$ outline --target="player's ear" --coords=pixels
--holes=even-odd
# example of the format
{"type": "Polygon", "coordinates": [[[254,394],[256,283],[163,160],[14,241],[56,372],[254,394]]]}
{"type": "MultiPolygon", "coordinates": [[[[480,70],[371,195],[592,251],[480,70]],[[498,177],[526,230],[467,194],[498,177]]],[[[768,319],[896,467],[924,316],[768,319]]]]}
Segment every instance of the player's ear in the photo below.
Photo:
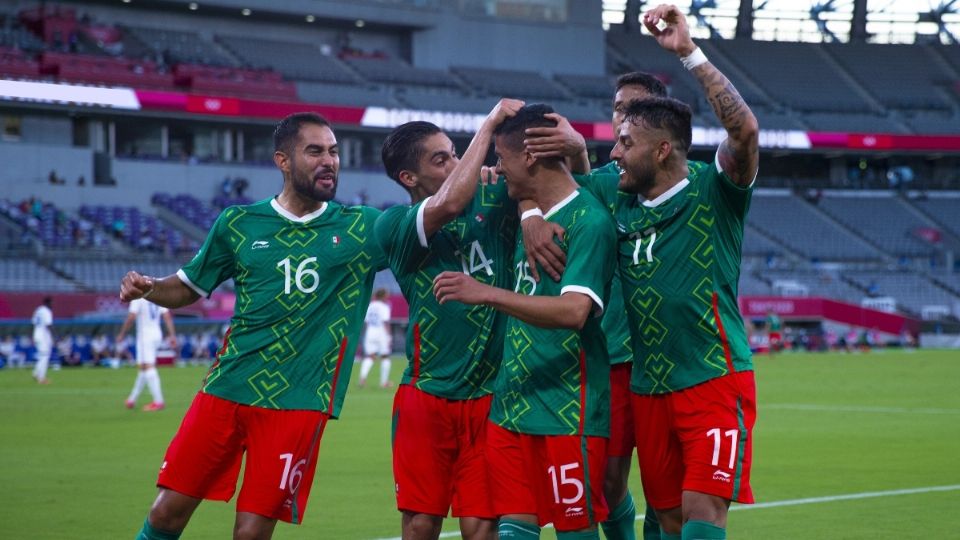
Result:
{"type": "Polygon", "coordinates": [[[283,152],[278,150],[273,154],[273,159],[276,166],[279,169],[284,173],[290,174],[290,161],[288,156],[283,152]]]}
{"type": "Polygon", "coordinates": [[[409,189],[414,187],[418,184],[418,180],[415,174],[408,170],[402,170],[398,175],[399,182],[409,189]]]}
{"type": "Polygon", "coordinates": [[[668,159],[673,150],[673,144],[668,140],[662,140],[657,147],[656,159],[658,163],[662,163],[668,159]]]}

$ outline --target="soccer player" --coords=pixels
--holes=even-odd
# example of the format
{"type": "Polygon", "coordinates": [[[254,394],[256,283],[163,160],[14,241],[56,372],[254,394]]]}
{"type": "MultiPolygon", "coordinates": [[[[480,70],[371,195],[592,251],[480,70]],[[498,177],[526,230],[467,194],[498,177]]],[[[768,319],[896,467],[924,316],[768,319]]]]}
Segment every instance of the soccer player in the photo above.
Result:
{"type": "Polygon", "coordinates": [[[162,317],[167,330],[168,339],[172,348],[176,350],[176,335],[172,315],[168,309],[141,298],[130,302],[128,315],[116,337],[116,342],[122,342],[131,325],[136,321],[136,360],[138,371],[134,386],[125,403],[126,408],[133,409],[145,383],[148,387],[153,401],[143,407],[143,411],[152,412],[164,409],[165,405],[161,389],[160,379],[156,367],[157,350],[162,342],[162,331],[160,321],[162,317]]]}
{"type": "Polygon", "coordinates": [[[53,317],[52,310],[52,298],[48,296],[43,298],[42,304],[35,309],[31,319],[33,326],[33,342],[36,352],[36,361],[33,373],[34,379],[40,384],[49,384],[50,380],[46,376],[54,342],[52,332],[53,317]]]}
{"type": "Polygon", "coordinates": [[[783,349],[782,328],[782,322],[779,316],[772,311],[768,311],[766,318],[766,325],[768,336],[768,340],[769,354],[774,354],[783,349]]]}
{"type": "Polygon", "coordinates": [[[491,111],[460,160],[450,138],[434,124],[418,121],[399,126],[384,140],[382,158],[387,174],[410,193],[411,205],[391,208],[377,221],[376,233],[410,308],[406,347],[409,362],[394,402],[393,464],[398,508],[402,513],[403,539],[436,539],[449,509],[459,519],[462,536],[468,539],[489,539],[496,534],[496,517],[492,508],[484,446],[493,383],[502,355],[505,317],[492,308],[451,303],[440,305],[432,294],[433,278],[444,271],[462,272],[494,286],[505,287],[512,283],[510,256],[516,234],[517,211],[502,185],[477,189],[480,170],[497,126],[523,106],[521,101],[503,99],[491,111]]]}
{"type": "Polygon", "coordinates": [[[233,496],[242,460],[246,452],[243,486],[238,497],[234,539],[270,538],[278,520],[301,523],[315,471],[320,439],[327,420],[338,417],[348,384],[354,353],[376,271],[386,266],[384,256],[371,235],[379,211],[365,207],[345,207],[333,201],[338,182],[339,160],[337,140],[327,120],[313,113],[296,113],[280,121],[274,133],[274,162],[283,175],[283,188],[278,196],[249,205],[228,207],[221,213],[196,257],[175,274],[160,279],[129,272],[121,282],[121,301],[142,298],[174,310],[208,295],[221,283],[233,277],[238,301],[224,343],[166,453],[157,481],[159,493],[137,539],[177,539],[202,499],[228,501],[233,496]]]}
{"type": "Polygon", "coordinates": [[[730,82],[713,66],[691,40],[685,18],[675,6],[662,5],[644,14],[644,24],[663,48],[678,55],[688,70],[699,80],[727,134],[712,164],[687,162],[692,137],[690,108],[670,98],[655,98],[628,103],[611,157],[623,170],[618,191],[607,182],[589,182],[589,187],[606,205],[613,205],[618,228],[618,257],[635,353],[631,386],[640,468],[646,497],[657,511],[664,539],[691,538],[724,539],[729,502],[753,503],[749,481],[755,416],[755,389],[751,356],[736,299],[743,226],[757,172],[759,128],[756,119],[730,82]]]}
{"type": "Polygon", "coordinates": [[[361,388],[365,386],[367,378],[376,360],[381,362],[380,375],[380,388],[389,388],[392,384],[389,379],[391,364],[390,356],[391,352],[390,321],[391,317],[391,308],[387,301],[389,292],[385,289],[378,289],[374,294],[374,299],[370,302],[364,320],[365,328],[363,346],[365,356],[362,362],[358,384],[361,388]]]}
{"type": "Polygon", "coordinates": [[[435,279],[434,292],[442,306],[452,301],[493,307],[509,315],[502,364],[494,386],[494,397],[487,429],[487,458],[490,463],[495,512],[499,517],[500,538],[538,538],[541,526],[552,521],[560,538],[599,538],[597,524],[606,518],[607,508],[601,491],[609,425],[609,361],[600,321],[614,268],[615,230],[609,214],[593,197],[578,188],[562,158],[535,158],[523,148],[524,129],[556,123],[543,115],[553,112],[548,106],[531,104],[500,125],[495,132],[498,174],[505,176],[509,196],[515,200],[529,200],[547,209],[545,219],[560,224],[566,231],[561,244],[567,263],[559,283],[548,279],[536,281],[530,274],[522,237],[516,241],[513,262],[517,272],[513,292],[487,284],[461,272],[444,272],[435,279]]]}
{"type": "MultiPolygon", "coordinates": [[[[609,518],[601,524],[607,540],[635,540],[636,511],[633,497],[627,488],[633,450],[636,446],[633,417],[629,390],[633,356],[631,340],[623,298],[619,269],[616,269],[612,283],[610,299],[601,323],[606,336],[611,365],[611,397],[610,438],[604,484],[604,494],[610,508],[609,518]]],[[[572,128],[566,119],[555,113],[547,117],[557,121],[557,125],[527,129],[526,149],[538,157],[566,157],[575,173],[591,173],[599,181],[605,181],[616,187],[619,181],[620,170],[614,161],[591,172],[584,138],[572,128]]],[[[663,83],[651,74],[640,72],[632,72],[619,76],[613,101],[612,127],[615,134],[623,120],[625,107],[630,101],[651,97],[667,97],[667,91],[663,83]]],[[[653,507],[647,503],[642,532],[645,540],[660,540],[660,527],[653,507]]],[[[535,233],[528,226],[524,231],[525,235],[535,233]]]]}

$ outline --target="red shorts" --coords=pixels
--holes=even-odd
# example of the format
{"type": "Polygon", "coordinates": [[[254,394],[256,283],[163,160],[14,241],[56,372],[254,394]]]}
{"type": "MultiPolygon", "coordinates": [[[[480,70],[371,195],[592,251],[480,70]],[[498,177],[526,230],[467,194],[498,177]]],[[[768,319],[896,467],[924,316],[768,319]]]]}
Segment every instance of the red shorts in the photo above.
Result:
{"type": "Polygon", "coordinates": [[[464,400],[451,400],[434,396],[408,385],[401,385],[395,394],[393,416],[393,466],[398,510],[446,517],[451,507],[455,517],[495,518],[491,504],[485,452],[486,424],[493,396],[464,400]]]}
{"type": "Polygon", "coordinates": [[[756,416],[754,372],[746,371],[719,377],[689,388],[666,394],[632,396],[638,446],[638,457],[645,496],[654,509],[667,509],[681,506],[682,491],[696,491],[743,503],[754,503],[749,480],[752,456],[752,431],[756,416]]]}
{"type": "Polygon", "coordinates": [[[328,418],[324,412],[305,410],[279,410],[243,405],[201,392],[195,397],[165,455],[157,481],[158,486],[197,498],[228,501],[234,494],[244,451],[246,455],[243,483],[237,502],[237,512],[248,512],[292,523],[301,523],[315,472],[320,440],[328,418]]]}
{"type": "Polygon", "coordinates": [[[782,341],[782,336],[781,332],[777,331],[770,331],[768,335],[768,339],[770,343],[778,343],[782,341]]]}
{"type": "Polygon", "coordinates": [[[610,393],[611,397],[610,420],[610,437],[608,447],[608,456],[623,457],[630,457],[636,444],[630,387],[632,365],[631,361],[619,364],[612,365],[610,369],[610,393]]]}
{"type": "Polygon", "coordinates": [[[488,422],[487,435],[487,452],[493,490],[496,495],[493,504],[497,516],[512,514],[535,514],[541,527],[552,522],[557,531],[574,531],[588,528],[606,520],[608,511],[603,494],[607,439],[602,437],[560,436],[534,435],[513,432],[488,422]]]}

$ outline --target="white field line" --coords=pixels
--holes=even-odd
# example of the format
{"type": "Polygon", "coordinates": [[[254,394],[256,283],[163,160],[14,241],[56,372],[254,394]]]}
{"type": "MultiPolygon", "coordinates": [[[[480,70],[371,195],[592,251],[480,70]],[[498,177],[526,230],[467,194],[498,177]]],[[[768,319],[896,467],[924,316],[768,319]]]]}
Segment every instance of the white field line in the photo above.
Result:
{"type": "MultiPolygon", "coordinates": [[[[753,510],[759,509],[801,505],[853,500],[859,500],[872,498],[941,492],[960,490],[960,485],[947,485],[895,490],[867,492],[829,496],[805,498],[761,503],[750,505],[733,505],[729,511],[753,510]]],[[[459,531],[442,532],[438,538],[450,538],[461,536],[459,531]]],[[[401,536],[375,539],[378,540],[402,540],[401,536]]],[[[643,516],[638,514],[636,521],[643,521],[643,516]]],[[[551,528],[548,524],[545,528],[551,528]]]]}
{"type": "Polygon", "coordinates": [[[760,404],[759,409],[770,409],[829,412],[849,412],[868,413],[891,414],[917,414],[940,415],[960,415],[960,409],[948,408],[897,407],[865,406],[821,405],[793,403],[774,403],[772,404],[760,404]]]}

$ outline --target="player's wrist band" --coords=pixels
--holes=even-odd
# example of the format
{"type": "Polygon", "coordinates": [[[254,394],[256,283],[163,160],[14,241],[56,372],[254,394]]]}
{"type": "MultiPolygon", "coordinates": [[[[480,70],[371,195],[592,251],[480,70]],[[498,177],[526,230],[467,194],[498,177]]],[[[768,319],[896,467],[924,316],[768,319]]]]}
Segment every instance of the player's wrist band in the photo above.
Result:
{"type": "Polygon", "coordinates": [[[542,218],[544,213],[538,208],[533,208],[523,212],[521,215],[521,222],[531,217],[537,216],[542,218]]]}
{"type": "Polygon", "coordinates": [[[692,70],[698,66],[708,62],[708,60],[701,48],[697,47],[690,55],[682,57],[680,59],[685,69],[692,70]]]}

